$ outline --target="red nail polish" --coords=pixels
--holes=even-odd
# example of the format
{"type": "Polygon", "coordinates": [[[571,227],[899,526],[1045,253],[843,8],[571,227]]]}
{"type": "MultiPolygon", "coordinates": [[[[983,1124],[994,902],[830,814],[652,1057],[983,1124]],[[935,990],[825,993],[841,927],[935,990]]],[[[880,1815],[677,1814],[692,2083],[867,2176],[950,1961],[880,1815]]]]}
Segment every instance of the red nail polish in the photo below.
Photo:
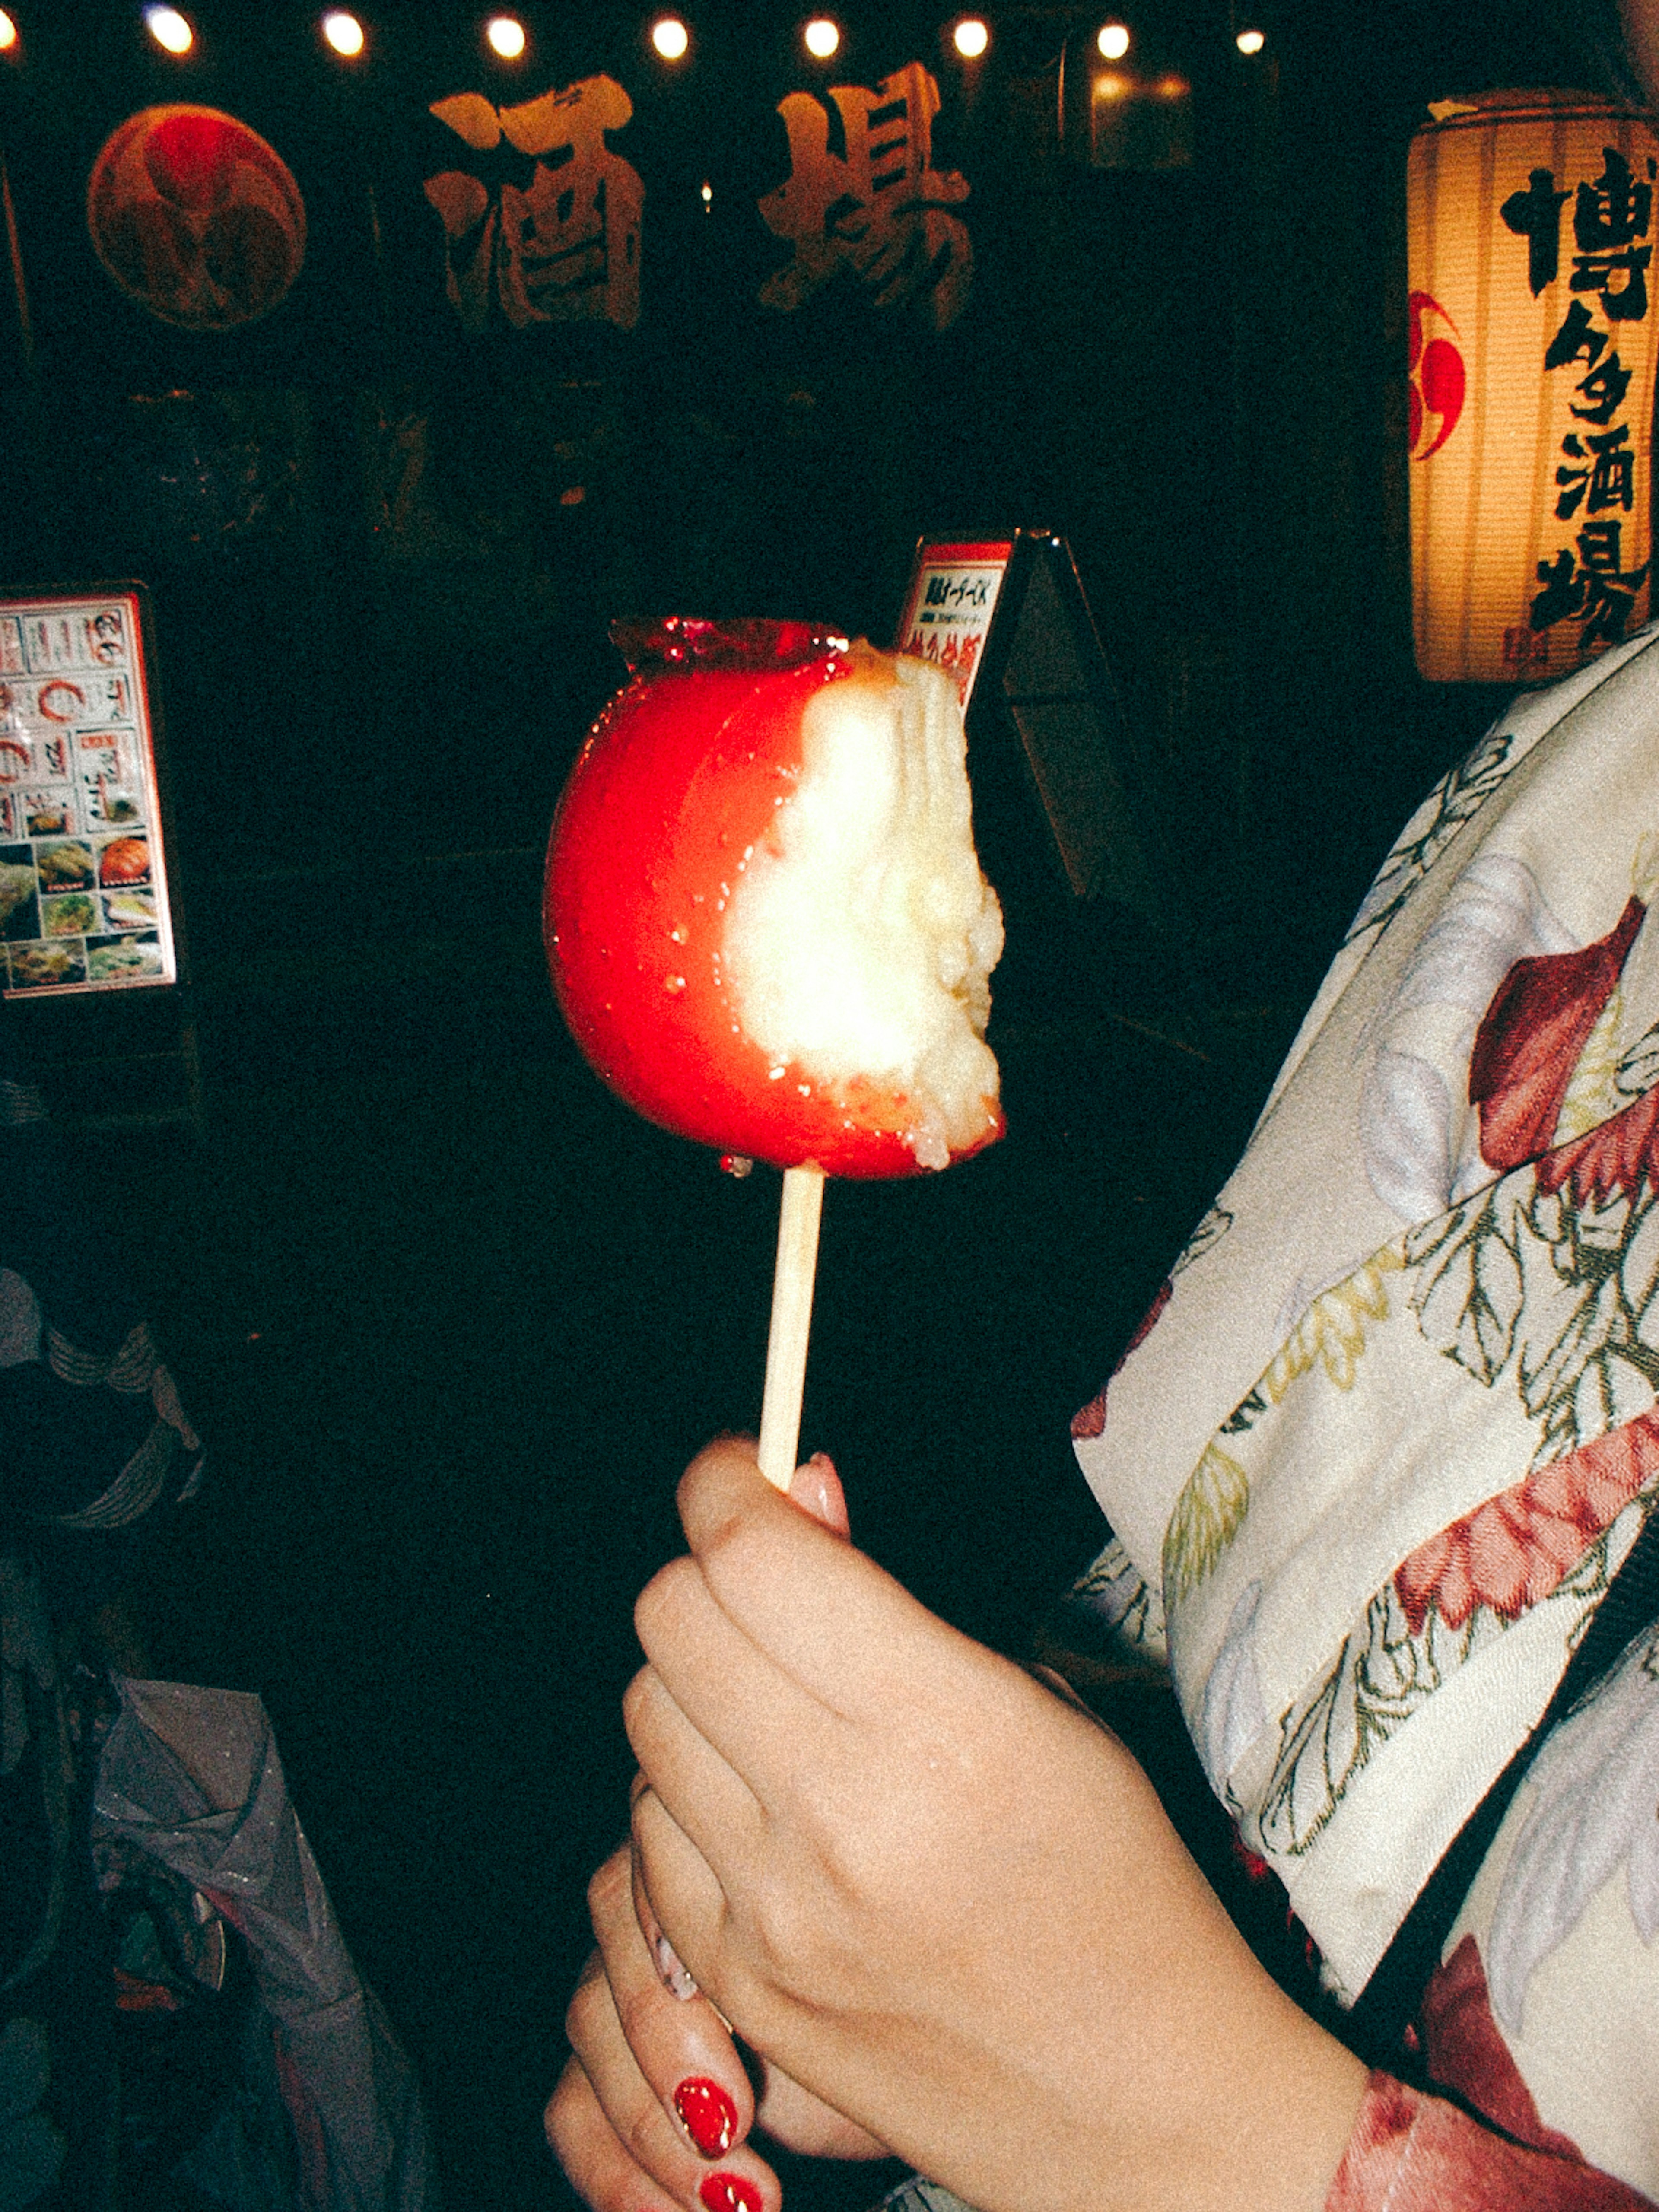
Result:
{"type": "Polygon", "coordinates": [[[692,2077],[683,2081],[674,2094],[674,2109],[702,2157],[715,2159],[729,2150],[737,2131],[738,2112],[733,2100],[719,2083],[709,2078],[692,2077]]]}
{"type": "Polygon", "coordinates": [[[744,2177],[726,2172],[718,2172],[706,2178],[701,2185],[699,2194],[708,2212],[762,2212],[763,2199],[759,2187],[744,2177]]]}

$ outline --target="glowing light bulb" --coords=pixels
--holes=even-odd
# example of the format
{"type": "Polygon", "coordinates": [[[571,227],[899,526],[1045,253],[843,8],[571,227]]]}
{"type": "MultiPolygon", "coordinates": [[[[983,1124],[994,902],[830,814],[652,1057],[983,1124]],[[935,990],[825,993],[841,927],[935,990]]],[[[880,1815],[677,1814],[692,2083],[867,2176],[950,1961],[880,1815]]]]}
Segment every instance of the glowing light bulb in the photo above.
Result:
{"type": "Polygon", "coordinates": [[[818,18],[808,22],[803,33],[804,43],[809,53],[819,60],[828,59],[836,52],[841,42],[841,33],[836,23],[826,18],[818,18]]]}
{"type": "Polygon", "coordinates": [[[1109,22],[1102,27],[1097,35],[1097,45],[1100,54],[1108,60],[1121,60],[1127,52],[1131,44],[1131,34],[1127,27],[1118,22],[1109,22]]]}
{"type": "Polygon", "coordinates": [[[145,13],[145,21],[151,36],[166,51],[175,55],[182,55],[190,50],[194,42],[193,29],[186,19],[174,9],[160,5],[149,8],[145,13]]]}
{"type": "Polygon", "coordinates": [[[490,47],[498,57],[509,60],[517,59],[524,54],[526,41],[524,26],[514,17],[496,16],[489,21],[486,27],[485,36],[490,47]]]}
{"type": "Polygon", "coordinates": [[[1261,52],[1265,45],[1265,33],[1258,28],[1248,27],[1237,33],[1236,42],[1239,52],[1248,57],[1255,56],[1261,52]]]}
{"type": "Polygon", "coordinates": [[[989,42],[988,26],[980,18],[966,18],[958,21],[954,29],[953,41],[957,50],[964,58],[974,59],[981,57],[987,51],[989,42]]]}
{"type": "Polygon", "coordinates": [[[337,53],[347,58],[355,57],[363,52],[365,34],[361,22],[352,14],[337,9],[325,15],[322,21],[323,34],[327,43],[337,53]]]}
{"type": "Polygon", "coordinates": [[[9,51],[16,46],[18,39],[18,33],[14,21],[3,9],[0,9],[0,51],[9,51]]]}
{"type": "Polygon", "coordinates": [[[652,45],[658,54],[665,60],[672,62],[684,58],[689,50],[690,40],[689,32],[684,21],[676,16],[664,16],[653,25],[651,33],[652,45]]]}

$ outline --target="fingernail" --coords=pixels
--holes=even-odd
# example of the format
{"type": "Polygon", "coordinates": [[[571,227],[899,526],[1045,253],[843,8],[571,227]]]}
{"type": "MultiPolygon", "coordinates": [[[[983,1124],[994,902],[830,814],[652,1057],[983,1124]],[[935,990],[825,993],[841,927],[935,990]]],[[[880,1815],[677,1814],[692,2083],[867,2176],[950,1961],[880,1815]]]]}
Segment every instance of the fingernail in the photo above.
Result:
{"type": "Polygon", "coordinates": [[[806,1506],[814,1517],[821,1522],[828,1520],[831,1511],[829,1486],[818,1458],[816,1455],[803,1471],[802,1494],[798,1502],[806,1506]]]}
{"type": "Polygon", "coordinates": [[[708,2160],[721,2156],[731,2146],[737,2130],[738,2113],[732,2100],[720,2084],[709,2078],[696,2077],[684,2080],[674,2092],[674,2109],[701,2154],[708,2160]]]}
{"type": "Polygon", "coordinates": [[[659,1934],[655,1937],[653,1948],[659,1977],[672,1995],[683,2002],[698,1994],[698,1985],[679,1959],[665,1936],[659,1934]]]}
{"type": "Polygon", "coordinates": [[[837,1472],[830,1456],[817,1451],[795,1473],[791,1482],[789,1494],[797,1505],[835,1534],[845,1536],[849,1533],[845,1498],[837,1472]]]}
{"type": "Polygon", "coordinates": [[[706,2178],[701,2185],[699,2195],[708,2212],[762,2212],[763,2198],[759,2188],[743,2176],[725,2172],[718,2172],[706,2178]]]}

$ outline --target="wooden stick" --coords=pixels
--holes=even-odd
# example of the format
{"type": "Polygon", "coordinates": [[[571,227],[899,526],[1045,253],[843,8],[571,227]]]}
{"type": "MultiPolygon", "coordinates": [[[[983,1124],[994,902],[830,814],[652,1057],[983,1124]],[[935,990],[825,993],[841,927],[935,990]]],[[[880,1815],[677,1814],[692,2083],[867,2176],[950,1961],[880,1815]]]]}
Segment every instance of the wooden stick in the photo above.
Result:
{"type": "Polygon", "coordinates": [[[775,1487],[787,1493],[795,1468],[812,1302],[824,1174],[815,1164],[784,1171],[759,1446],[760,1470],[775,1487]]]}

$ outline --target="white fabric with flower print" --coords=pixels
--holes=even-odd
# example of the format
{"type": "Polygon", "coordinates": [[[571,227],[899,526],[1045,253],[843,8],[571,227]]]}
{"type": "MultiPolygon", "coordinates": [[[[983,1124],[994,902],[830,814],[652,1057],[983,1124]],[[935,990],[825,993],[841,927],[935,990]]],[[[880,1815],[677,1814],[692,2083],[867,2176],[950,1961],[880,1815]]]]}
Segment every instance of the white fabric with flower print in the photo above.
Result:
{"type": "Polygon", "coordinates": [[[1492,2016],[1541,2122],[1570,2138],[1574,2152],[1652,2195],[1659,2172],[1659,2097],[1655,2094],[1655,2053],[1659,2042],[1659,1640],[1646,1635],[1634,1641],[1596,1695],[1552,1731],[1498,1834],[1445,1945],[1446,1956],[1483,1978],[1492,2016]]]}
{"type": "MultiPolygon", "coordinates": [[[[1182,1705],[1215,1787],[1285,1883],[1339,1996],[1358,1995],[1445,1848],[1547,1705],[1576,1639],[1659,1492],[1659,633],[1650,628],[1562,686],[1523,696],[1416,815],[1380,874],[1291,1053],[1244,1158],[1172,1275],[1149,1326],[1077,1428],[1079,1459],[1121,1544],[1099,1578],[1110,1607],[1154,1649],[1162,1629],[1182,1705]]],[[[1633,2183],[1659,2185],[1659,2145],[1633,2183]]]]}

